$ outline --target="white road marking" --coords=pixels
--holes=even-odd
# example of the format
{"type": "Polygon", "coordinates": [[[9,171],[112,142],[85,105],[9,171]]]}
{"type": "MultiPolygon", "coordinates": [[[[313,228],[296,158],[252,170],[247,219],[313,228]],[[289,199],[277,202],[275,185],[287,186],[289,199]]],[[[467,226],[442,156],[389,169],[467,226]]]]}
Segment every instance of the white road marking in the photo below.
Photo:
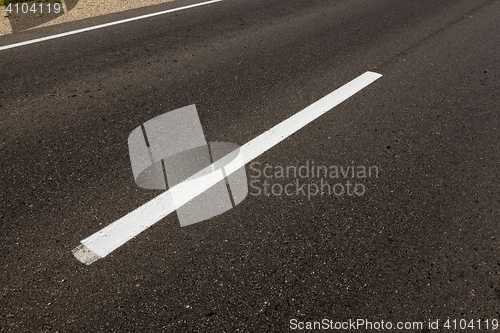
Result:
{"type": "Polygon", "coordinates": [[[366,72],[353,80],[267,131],[240,147],[238,156],[234,159],[234,154],[229,154],[205,169],[195,174],[185,181],[173,187],[130,213],[87,238],[81,241],[81,245],[72,251],[76,258],[88,265],[100,258],[104,257],[134,237],[214,185],[228,176],[291,135],[381,77],[383,75],[372,72],[366,72]]]}
{"type": "Polygon", "coordinates": [[[213,3],[223,1],[221,0],[212,0],[204,2],[185,6],[167,10],[125,19],[94,26],[75,30],[63,33],[58,34],[35,39],[17,43],[4,46],[0,46],[0,51],[21,46],[27,45],[49,40],[67,36],[80,33],[98,29],[111,26],[129,22],[143,19],[165,14],[174,12],[195,7],[206,5],[213,3]]]}

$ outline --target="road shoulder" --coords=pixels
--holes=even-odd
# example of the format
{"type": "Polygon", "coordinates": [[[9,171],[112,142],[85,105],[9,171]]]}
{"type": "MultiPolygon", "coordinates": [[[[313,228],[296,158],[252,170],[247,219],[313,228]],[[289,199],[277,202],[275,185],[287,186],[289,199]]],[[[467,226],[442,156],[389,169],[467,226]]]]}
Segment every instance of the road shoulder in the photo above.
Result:
{"type": "MultiPolygon", "coordinates": [[[[36,26],[33,29],[64,23],[115,13],[165,3],[175,1],[173,0],[98,0],[98,4],[96,0],[80,0],[76,6],[71,11],[65,11],[63,15],[45,23],[36,26]]],[[[5,35],[12,34],[11,24],[8,17],[5,6],[0,6],[0,36],[5,35]]]]}

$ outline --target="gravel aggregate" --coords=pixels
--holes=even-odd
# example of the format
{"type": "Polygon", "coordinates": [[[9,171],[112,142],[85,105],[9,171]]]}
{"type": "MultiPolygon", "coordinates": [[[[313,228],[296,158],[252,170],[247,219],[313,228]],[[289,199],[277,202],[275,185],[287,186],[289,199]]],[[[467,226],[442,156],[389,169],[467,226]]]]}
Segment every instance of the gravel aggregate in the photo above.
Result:
{"type": "MultiPolygon", "coordinates": [[[[36,26],[33,29],[78,20],[129,10],[174,1],[172,0],[93,0],[80,0],[76,6],[69,11],[65,11],[63,15],[52,20],[36,26]]],[[[5,6],[0,6],[0,35],[12,34],[11,24],[5,6]]],[[[26,22],[26,25],[32,25],[32,22],[26,22]]],[[[66,8],[63,2],[63,8],[66,8]]]]}

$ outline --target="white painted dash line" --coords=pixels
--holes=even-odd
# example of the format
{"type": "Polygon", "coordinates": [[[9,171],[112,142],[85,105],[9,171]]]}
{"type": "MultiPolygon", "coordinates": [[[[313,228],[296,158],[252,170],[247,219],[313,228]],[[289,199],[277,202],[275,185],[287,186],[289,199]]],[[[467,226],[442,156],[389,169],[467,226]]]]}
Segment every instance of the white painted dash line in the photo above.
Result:
{"type": "Polygon", "coordinates": [[[137,235],[211,187],[248,163],[308,124],[358,92],[382,76],[380,73],[366,72],[353,80],[287,119],[240,147],[238,156],[234,159],[234,154],[229,154],[183,182],[175,186],[123,217],[107,226],[96,233],[81,241],[81,245],[72,250],[76,258],[87,265],[107,255],[137,235]]]}
{"type": "Polygon", "coordinates": [[[22,46],[36,43],[67,36],[89,31],[134,21],[152,17],[165,14],[187,9],[210,4],[221,1],[223,0],[212,0],[204,2],[180,7],[158,12],[143,15],[126,19],[120,20],[98,25],[71,31],[54,35],[39,38],[22,42],[11,44],[4,46],[0,46],[0,51],[8,49],[22,46]]]}

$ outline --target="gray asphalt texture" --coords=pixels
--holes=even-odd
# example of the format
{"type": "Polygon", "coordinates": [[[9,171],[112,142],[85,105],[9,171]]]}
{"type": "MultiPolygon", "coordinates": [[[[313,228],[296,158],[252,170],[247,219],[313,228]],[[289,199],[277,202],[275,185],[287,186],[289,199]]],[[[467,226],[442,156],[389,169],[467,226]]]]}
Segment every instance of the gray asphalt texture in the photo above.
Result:
{"type": "MultiPolygon", "coordinates": [[[[1,274],[0,332],[292,332],[290,321],[357,320],[404,322],[455,319],[500,320],[500,0],[347,1],[307,0],[226,0],[222,2],[0,52],[1,274]],[[369,69],[384,76],[255,160],[263,165],[300,166],[308,162],[328,166],[379,166],[380,175],[363,181],[367,192],[362,196],[251,196],[227,213],[182,229],[173,213],[108,256],[87,267],[75,259],[71,251],[79,242],[162,192],[141,189],[134,183],[127,148],[128,134],[141,123],[170,110],[196,103],[207,141],[225,141],[243,144],[369,69]]],[[[3,45],[195,2],[182,1],[1,37],[3,45]]],[[[405,332],[456,331],[424,329],[405,332]]],[[[478,332],[477,326],[460,332],[478,332]]]]}

